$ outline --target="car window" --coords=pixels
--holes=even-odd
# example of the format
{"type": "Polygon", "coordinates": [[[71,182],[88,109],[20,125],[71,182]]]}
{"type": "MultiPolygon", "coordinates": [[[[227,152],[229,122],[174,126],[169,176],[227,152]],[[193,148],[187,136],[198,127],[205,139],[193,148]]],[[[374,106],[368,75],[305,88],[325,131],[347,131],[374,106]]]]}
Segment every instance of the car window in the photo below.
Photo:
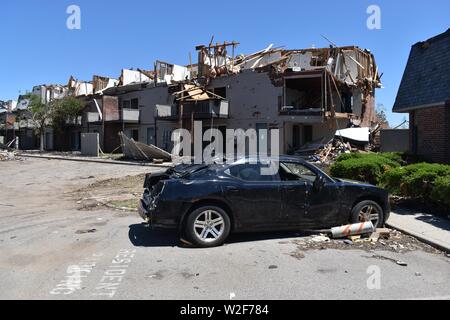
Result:
{"type": "Polygon", "coordinates": [[[263,167],[259,164],[241,164],[230,167],[226,172],[226,173],[232,176],[245,181],[254,182],[275,181],[279,181],[279,177],[278,174],[272,175],[265,175],[261,174],[263,167]]]}
{"type": "Polygon", "coordinates": [[[280,176],[282,181],[294,181],[296,180],[314,182],[317,176],[315,173],[305,166],[297,163],[283,162],[280,165],[280,176]]]}

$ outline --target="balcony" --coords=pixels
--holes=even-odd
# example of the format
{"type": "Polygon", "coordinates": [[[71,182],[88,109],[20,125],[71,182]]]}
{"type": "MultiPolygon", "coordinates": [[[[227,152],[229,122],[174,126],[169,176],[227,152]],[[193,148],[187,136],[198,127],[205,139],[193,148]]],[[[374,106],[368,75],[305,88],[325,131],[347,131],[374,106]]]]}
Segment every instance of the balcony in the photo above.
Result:
{"type": "Polygon", "coordinates": [[[99,122],[101,121],[100,116],[98,112],[87,112],[86,114],[87,122],[90,123],[94,123],[99,122]]]}
{"type": "Polygon", "coordinates": [[[320,108],[297,108],[290,106],[285,106],[283,107],[282,107],[279,113],[280,115],[289,116],[323,116],[324,114],[323,110],[320,108]]]}
{"type": "MultiPolygon", "coordinates": [[[[104,122],[118,122],[135,123],[139,123],[140,119],[140,110],[136,109],[125,109],[117,110],[116,108],[115,112],[108,114],[104,115],[104,122]]],[[[98,123],[102,121],[98,112],[86,112],[86,118],[88,123],[98,123]]]]}
{"type": "Polygon", "coordinates": [[[19,123],[19,128],[22,129],[33,129],[35,128],[35,124],[33,120],[27,119],[29,120],[21,120],[19,123]]]}
{"type": "MultiPolygon", "coordinates": [[[[191,118],[192,113],[195,119],[225,118],[229,118],[229,102],[222,100],[208,100],[206,101],[200,101],[196,103],[191,102],[183,104],[183,113],[182,118],[191,118]]],[[[180,117],[180,105],[174,105],[170,106],[168,105],[156,105],[156,118],[163,120],[178,120],[180,117]]]]}
{"type": "Polygon", "coordinates": [[[66,118],[65,124],[68,126],[81,126],[82,124],[82,116],[78,116],[76,117],[71,117],[67,119],[66,118]]]}
{"type": "Polygon", "coordinates": [[[123,122],[138,123],[139,123],[140,119],[140,110],[136,109],[122,109],[120,112],[121,119],[123,122]]]}

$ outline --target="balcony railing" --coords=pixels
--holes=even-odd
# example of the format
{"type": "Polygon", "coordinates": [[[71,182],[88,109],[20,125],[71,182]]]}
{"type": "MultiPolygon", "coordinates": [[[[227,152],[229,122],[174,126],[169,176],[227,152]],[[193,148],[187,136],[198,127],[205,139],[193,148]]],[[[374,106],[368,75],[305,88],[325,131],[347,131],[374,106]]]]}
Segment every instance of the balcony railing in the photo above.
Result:
{"type": "Polygon", "coordinates": [[[140,110],[136,109],[122,109],[121,112],[121,120],[125,122],[139,122],[140,118],[140,110]]]}
{"type": "Polygon", "coordinates": [[[280,115],[297,116],[323,116],[324,112],[321,108],[297,108],[290,106],[283,106],[280,111],[280,115]]]}
{"type": "Polygon", "coordinates": [[[65,120],[66,125],[73,126],[81,126],[82,124],[82,116],[77,116],[79,117],[71,117],[65,120]]]}
{"type": "MultiPolygon", "coordinates": [[[[202,101],[195,103],[190,102],[183,105],[183,118],[189,118],[193,114],[196,119],[223,118],[229,118],[229,102],[222,100],[209,100],[207,101],[202,101]]],[[[174,120],[179,119],[180,115],[180,106],[178,105],[171,106],[167,105],[156,105],[156,117],[159,119],[170,120],[174,120]]]]}
{"type": "MultiPolygon", "coordinates": [[[[116,114],[105,118],[105,122],[115,122],[120,121],[134,123],[138,123],[140,120],[140,110],[136,109],[121,109],[119,113],[116,113],[116,114]]],[[[96,123],[102,121],[98,112],[87,112],[86,114],[86,118],[88,123],[96,123]]]]}
{"type": "Polygon", "coordinates": [[[101,121],[100,116],[101,115],[97,112],[87,112],[86,115],[88,124],[89,123],[93,123],[101,121]]]}

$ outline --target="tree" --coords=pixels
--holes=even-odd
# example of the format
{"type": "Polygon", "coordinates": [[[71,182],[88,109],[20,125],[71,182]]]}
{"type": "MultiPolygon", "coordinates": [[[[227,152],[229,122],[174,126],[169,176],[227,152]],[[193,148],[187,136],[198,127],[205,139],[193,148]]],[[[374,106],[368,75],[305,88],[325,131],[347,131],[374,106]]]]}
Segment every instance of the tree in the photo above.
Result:
{"type": "Polygon", "coordinates": [[[45,128],[50,125],[57,131],[62,131],[67,122],[67,121],[76,120],[81,113],[84,107],[83,103],[74,97],[70,96],[61,99],[53,100],[47,103],[43,103],[40,96],[34,95],[30,95],[29,111],[31,111],[32,117],[37,133],[40,137],[40,150],[44,152],[44,140],[45,128]]]}
{"type": "Polygon", "coordinates": [[[78,117],[81,115],[84,108],[84,104],[78,99],[72,96],[68,96],[58,100],[54,101],[51,112],[52,122],[52,127],[57,131],[62,131],[68,120],[69,121],[77,121],[78,117]]]}
{"type": "Polygon", "coordinates": [[[389,123],[387,119],[386,109],[383,104],[378,104],[376,110],[376,115],[378,119],[378,121],[382,124],[389,126],[389,123]]]}
{"type": "Polygon", "coordinates": [[[30,95],[29,98],[30,101],[28,107],[31,112],[32,116],[32,120],[36,129],[36,134],[40,135],[40,150],[44,152],[44,138],[45,130],[46,126],[50,123],[51,117],[52,102],[47,103],[43,103],[41,97],[37,95],[30,95]]]}

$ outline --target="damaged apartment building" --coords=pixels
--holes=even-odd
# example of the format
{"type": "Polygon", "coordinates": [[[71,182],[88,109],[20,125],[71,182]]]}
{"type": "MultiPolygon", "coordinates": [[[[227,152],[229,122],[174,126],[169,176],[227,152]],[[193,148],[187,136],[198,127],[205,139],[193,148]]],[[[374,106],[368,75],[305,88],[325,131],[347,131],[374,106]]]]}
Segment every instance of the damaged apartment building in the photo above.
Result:
{"type": "MultiPolygon", "coordinates": [[[[377,122],[375,110],[375,89],[381,87],[380,76],[372,52],[353,46],[289,50],[271,47],[249,55],[235,54],[239,43],[235,42],[222,43],[197,46],[198,62],[184,66],[158,61],[154,65],[152,70],[132,69],[123,69],[118,80],[95,76],[91,82],[79,81],[71,77],[62,94],[74,95],[86,103],[86,108],[76,123],[69,124],[63,149],[79,150],[80,135],[84,132],[99,132],[100,146],[103,152],[115,152],[121,149],[120,131],[136,141],[155,146],[170,152],[173,148],[172,131],[181,127],[192,132],[194,121],[202,121],[203,132],[213,127],[224,133],[226,129],[280,129],[280,153],[292,153],[311,142],[325,143],[333,138],[337,130],[353,126],[370,127],[377,122]]],[[[258,139],[269,139],[260,134],[258,139]]]]}
{"type": "MultiPolygon", "coordinates": [[[[357,47],[334,47],[319,49],[286,50],[272,47],[249,55],[234,55],[238,42],[205,46],[198,46],[198,62],[184,67],[157,61],[153,72],[138,72],[149,77],[143,80],[134,78],[132,82],[123,81],[117,86],[109,88],[103,92],[104,96],[116,98],[117,107],[114,106],[116,129],[105,131],[105,135],[117,145],[116,132],[123,130],[127,136],[143,143],[155,145],[168,151],[172,149],[171,136],[173,129],[182,128],[192,131],[194,121],[202,121],[204,131],[214,127],[224,133],[226,129],[280,129],[280,152],[291,153],[308,143],[316,141],[328,142],[335,135],[336,130],[354,126],[370,127],[377,122],[375,110],[375,89],[381,87],[380,77],[373,54],[357,47]]],[[[259,139],[269,139],[260,134],[259,139]]]]}

